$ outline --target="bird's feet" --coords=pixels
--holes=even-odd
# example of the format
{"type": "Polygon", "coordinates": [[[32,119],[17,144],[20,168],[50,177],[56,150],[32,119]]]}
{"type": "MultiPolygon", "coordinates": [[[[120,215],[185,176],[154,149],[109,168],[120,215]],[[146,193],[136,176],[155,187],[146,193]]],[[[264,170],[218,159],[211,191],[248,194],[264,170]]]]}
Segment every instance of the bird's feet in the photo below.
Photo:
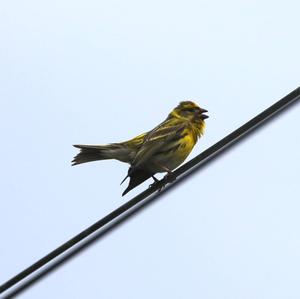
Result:
{"type": "Polygon", "coordinates": [[[175,181],[176,180],[176,176],[174,176],[173,172],[169,171],[168,171],[167,175],[165,175],[165,176],[162,180],[158,180],[156,177],[152,176],[154,183],[149,185],[149,188],[151,188],[158,184],[160,185],[158,189],[158,192],[160,192],[165,188],[168,183],[171,183],[175,181]]]}
{"type": "Polygon", "coordinates": [[[160,180],[158,180],[153,174],[152,177],[154,181],[154,183],[150,184],[149,187],[150,188],[154,187],[156,184],[160,182],[160,180]]]}
{"type": "Polygon", "coordinates": [[[157,191],[160,192],[161,192],[161,190],[165,187],[165,183],[164,185],[163,180],[159,180],[153,175],[152,177],[154,181],[155,182],[151,184],[150,183],[149,188],[151,188],[157,185],[157,184],[160,185],[157,191]]]}
{"type": "Polygon", "coordinates": [[[168,183],[172,183],[176,180],[176,176],[174,175],[172,171],[168,171],[168,172],[163,179],[166,183],[166,184],[168,183]]]}

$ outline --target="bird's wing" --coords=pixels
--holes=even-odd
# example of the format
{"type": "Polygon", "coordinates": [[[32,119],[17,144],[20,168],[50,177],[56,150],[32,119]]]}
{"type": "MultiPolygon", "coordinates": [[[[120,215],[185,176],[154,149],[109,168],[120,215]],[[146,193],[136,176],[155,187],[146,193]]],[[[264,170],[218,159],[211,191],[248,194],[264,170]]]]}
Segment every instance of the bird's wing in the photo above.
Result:
{"type": "Polygon", "coordinates": [[[144,141],[144,139],[147,133],[144,133],[137,136],[132,139],[119,143],[119,145],[123,148],[127,155],[126,154],[127,163],[132,164],[137,152],[138,152],[144,141]]]}
{"type": "Polygon", "coordinates": [[[182,137],[181,134],[186,127],[186,123],[184,122],[177,123],[165,121],[151,131],[145,136],[144,141],[137,153],[132,164],[132,168],[138,168],[148,161],[152,156],[159,152],[171,150],[175,145],[176,147],[176,142],[182,137]]]}
{"type": "Polygon", "coordinates": [[[122,183],[129,177],[130,181],[128,186],[122,195],[123,196],[131,190],[142,183],[153,175],[153,174],[143,167],[152,156],[158,153],[162,153],[171,150],[178,145],[177,141],[182,137],[182,133],[186,126],[186,123],[182,122],[181,123],[177,123],[165,121],[144,136],[144,141],[137,153],[129,170],[128,174],[125,178],[122,183]]]}

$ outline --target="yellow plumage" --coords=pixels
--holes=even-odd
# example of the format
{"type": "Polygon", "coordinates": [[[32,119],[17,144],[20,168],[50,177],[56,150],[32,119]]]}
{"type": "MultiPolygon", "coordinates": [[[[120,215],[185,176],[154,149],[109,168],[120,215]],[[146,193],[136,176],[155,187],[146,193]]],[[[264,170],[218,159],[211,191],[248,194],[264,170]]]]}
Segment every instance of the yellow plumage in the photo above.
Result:
{"type": "Polygon", "coordinates": [[[130,176],[130,182],[128,188],[124,191],[123,195],[152,176],[156,181],[154,174],[160,172],[167,172],[169,173],[183,163],[192,150],[199,138],[204,134],[205,124],[205,119],[209,117],[203,113],[208,111],[202,108],[190,101],[186,101],[180,103],[169,115],[166,120],[149,132],[140,135],[128,141],[106,145],[73,145],[80,149],[80,153],[73,159],[73,165],[99,160],[110,159],[114,159],[131,164],[128,175],[125,179],[130,176]]]}

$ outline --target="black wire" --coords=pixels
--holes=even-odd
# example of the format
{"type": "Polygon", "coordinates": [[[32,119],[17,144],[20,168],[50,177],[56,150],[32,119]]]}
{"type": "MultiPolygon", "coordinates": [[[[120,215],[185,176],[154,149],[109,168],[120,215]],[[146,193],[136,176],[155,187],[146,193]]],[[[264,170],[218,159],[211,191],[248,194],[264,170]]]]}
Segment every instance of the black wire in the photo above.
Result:
{"type": "Polygon", "coordinates": [[[176,184],[178,180],[173,183],[173,179],[181,176],[185,176],[191,172],[201,164],[211,159],[226,148],[240,139],[245,135],[274,115],[294,102],[300,99],[300,87],[299,87],[274,104],[240,127],[188,162],[173,172],[173,176],[162,180],[154,184],[149,188],[135,197],[112,212],[89,227],[54,250],[0,286],[0,294],[12,287],[33,273],[37,271],[54,259],[61,255],[86,238],[95,232],[111,222],[147,198],[166,184],[171,183],[176,184]]]}

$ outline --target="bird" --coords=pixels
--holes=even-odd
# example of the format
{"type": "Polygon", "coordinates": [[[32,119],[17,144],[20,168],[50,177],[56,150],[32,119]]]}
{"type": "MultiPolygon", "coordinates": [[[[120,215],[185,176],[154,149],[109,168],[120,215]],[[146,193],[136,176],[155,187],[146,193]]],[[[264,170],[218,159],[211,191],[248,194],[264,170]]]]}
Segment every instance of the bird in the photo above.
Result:
{"type": "Polygon", "coordinates": [[[159,181],[155,176],[156,173],[167,173],[167,176],[172,176],[172,171],[182,164],[191,152],[200,137],[204,136],[205,126],[205,121],[208,117],[207,110],[202,108],[192,101],[182,101],[170,112],[165,120],[153,129],[145,133],[143,133],[127,141],[105,145],[95,145],[75,144],[74,147],[81,151],[72,159],[72,165],[76,165],[93,161],[113,159],[130,164],[127,175],[121,184],[128,178],[130,179],[128,186],[123,193],[122,197],[130,191],[148,179],[152,177],[155,182],[159,181]]]}

